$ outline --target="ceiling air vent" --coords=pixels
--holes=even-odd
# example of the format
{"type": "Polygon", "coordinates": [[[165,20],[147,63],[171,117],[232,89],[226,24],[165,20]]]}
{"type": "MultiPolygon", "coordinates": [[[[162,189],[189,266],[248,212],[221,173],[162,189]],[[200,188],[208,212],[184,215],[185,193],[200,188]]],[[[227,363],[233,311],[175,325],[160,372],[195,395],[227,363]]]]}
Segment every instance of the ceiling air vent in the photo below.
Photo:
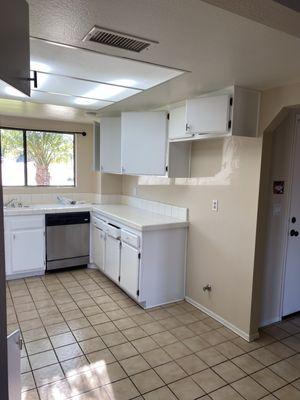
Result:
{"type": "Polygon", "coordinates": [[[89,41],[118,48],[136,52],[140,52],[147,48],[152,44],[157,44],[158,42],[146,39],[136,37],[126,34],[94,26],[83,39],[83,41],[89,41]]]}

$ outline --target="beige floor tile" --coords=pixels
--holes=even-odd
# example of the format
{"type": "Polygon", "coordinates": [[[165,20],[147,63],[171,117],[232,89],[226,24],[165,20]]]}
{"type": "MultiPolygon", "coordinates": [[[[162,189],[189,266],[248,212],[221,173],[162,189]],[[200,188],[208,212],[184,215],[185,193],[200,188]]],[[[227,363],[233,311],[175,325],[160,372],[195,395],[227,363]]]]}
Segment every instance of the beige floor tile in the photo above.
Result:
{"type": "Polygon", "coordinates": [[[209,347],[210,345],[207,341],[203,339],[199,336],[194,336],[194,337],[183,340],[183,342],[192,352],[196,352],[204,349],[209,347]]]}
{"type": "Polygon", "coordinates": [[[100,336],[102,336],[110,333],[117,332],[118,330],[118,329],[113,322],[106,322],[101,324],[95,325],[94,324],[94,328],[100,336]]]}
{"type": "Polygon", "coordinates": [[[284,359],[290,357],[295,354],[295,351],[290,348],[282,343],[278,342],[276,342],[266,346],[266,349],[270,350],[271,352],[275,354],[282,359],[284,359]]]}
{"type": "Polygon", "coordinates": [[[290,347],[294,350],[299,353],[300,351],[300,338],[299,338],[295,336],[292,336],[288,338],[283,340],[282,343],[283,343],[290,347]]]}
{"type": "Polygon", "coordinates": [[[104,335],[101,337],[104,343],[109,347],[113,346],[127,342],[127,340],[124,335],[120,332],[114,332],[116,333],[112,333],[105,335],[104,335]]]}
{"type": "Polygon", "coordinates": [[[34,329],[43,327],[43,324],[40,318],[36,318],[36,319],[25,321],[20,322],[19,324],[22,331],[23,332],[34,329]]]}
{"type": "Polygon", "coordinates": [[[97,313],[99,314],[92,315],[87,317],[87,318],[92,325],[95,325],[111,321],[105,313],[97,313]]]}
{"type": "Polygon", "coordinates": [[[210,347],[212,348],[205,349],[198,352],[196,354],[200,359],[204,361],[207,365],[212,366],[216,365],[222,362],[226,361],[226,357],[214,348],[210,347]]]}
{"type": "Polygon", "coordinates": [[[72,359],[61,362],[61,366],[67,378],[68,377],[74,375],[76,375],[87,371],[90,369],[90,365],[88,361],[85,356],[79,356],[81,357],[72,358],[72,359]]]}
{"type": "MultiPolygon", "coordinates": [[[[71,311],[63,312],[62,315],[63,317],[67,322],[73,320],[84,317],[84,314],[79,310],[69,310],[71,311]]],[[[60,322],[59,320],[58,322],[60,322]]]]}
{"type": "Polygon", "coordinates": [[[124,359],[138,354],[137,350],[135,348],[132,344],[128,343],[124,343],[119,345],[111,347],[110,346],[110,350],[113,354],[117,360],[122,360],[124,359]]]}
{"type": "Polygon", "coordinates": [[[162,325],[167,329],[169,330],[174,328],[182,326],[182,324],[177,318],[173,317],[171,317],[161,320],[160,321],[161,325],[162,325]]]}
{"type": "Polygon", "coordinates": [[[269,394],[268,393],[262,386],[257,383],[250,377],[246,377],[232,384],[232,385],[234,389],[242,395],[245,399],[250,400],[256,400],[260,399],[265,396],[269,394]]]}
{"type": "Polygon", "coordinates": [[[300,398],[300,391],[299,391],[294,387],[291,384],[280,389],[274,393],[277,399],[284,400],[299,400],[300,398]]]}
{"type": "Polygon", "coordinates": [[[93,338],[98,336],[98,335],[95,329],[91,326],[83,328],[77,330],[73,330],[73,334],[75,337],[77,341],[81,341],[93,338]]]}
{"type": "Polygon", "coordinates": [[[192,400],[197,399],[205,394],[205,392],[189,377],[182,379],[170,384],[169,386],[179,400],[192,400]]]}
{"type": "Polygon", "coordinates": [[[132,375],[145,371],[151,368],[149,364],[148,364],[142,356],[138,355],[119,361],[121,365],[125,371],[129,376],[132,375]]]}
{"type": "Polygon", "coordinates": [[[240,356],[231,360],[235,364],[248,374],[251,374],[259,370],[264,368],[264,365],[254,358],[248,354],[244,354],[240,356]]]}
{"type": "Polygon", "coordinates": [[[156,348],[158,349],[151,350],[142,354],[142,355],[147,362],[152,366],[150,367],[155,367],[166,363],[172,361],[171,357],[162,349],[160,348],[156,348]]]}
{"type": "Polygon", "coordinates": [[[223,378],[226,382],[231,383],[242,378],[246,375],[244,371],[243,371],[230,361],[226,361],[226,362],[220,364],[212,368],[217,374],[223,378]]]}
{"type": "Polygon", "coordinates": [[[147,313],[153,318],[158,321],[170,317],[170,314],[166,311],[160,308],[153,310],[151,310],[147,313]]]}
{"type": "Polygon", "coordinates": [[[163,380],[166,384],[168,384],[175,381],[183,378],[187,376],[186,372],[175,362],[173,361],[162,365],[155,368],[155,370],[157,373],[163,380]]]}
{"type": "Polygon", "coordinates": [[[215,346],[216,345],[224,342],[227,341],[227,337],[226,339],[222,334],[215,330],[216,331],[212,331],[202,334],[199,335],[199,336],[208,342],[211,346],[215,346]]]}
{"type": "Polygon", "coordinates": [[[257,341],[255,341],[249,342],[240,337],[238,337],[231,341],[246,352],[249,352],[255,350],[263,346],[257,341]]]}
{"type": "Polygon", "coordinates": [[[137,350],[141,353],[143,353],[148,351],[153,350],[159,347],[159,345],[150,337],[144,337],[146,338],[142,338],[135,340],[134,340],[131,342],[137,350]]]}
{"type": "Polygon", "coordinates": [[[87,318],[83,317],[82,318],[78,318],[70,321],[68,321],[68,326],[69,324],[70,329],[75,330],[87,327],[91,325],[87,318]]]}
{"type": "Polygon", "coordinates": [[[83,354],[78,344],[76,343],[61,347],[56,349],[56,353],[58,358],[60,362],[77,357],[82,355],[83,354]]]}
{"type": "Polygon", "coordinates": [[[132,315],[132,318],[137,325],[144,325],[148,323],[154,322],[154,320],[150,315],[145,312],[134,315],[132,315]]]}
{"type": "Polygon", "coordinates": [[[72,394],[72,390],[69,383],[65,378],[64,380],[53,383],[52,384],[40,387],[38,390],[40,397],[41,400],[58,400],[58,393],[59,395],[59,400],[64,400],[70,398],[72,394]]]}
{"type": "Polygon", "coordinates": [[[193,323],[198,321],[197,318],[190,313],[184,313],[186,314],[177,315],[176,317],[181,323],[186,325],[187,324],[193,323]]]}
{"type": "Polygon", "coordinates": [[[54,336],[60,334],[66,333],[70,331],[70,330],[68,326],[65,322],[61,322],[63,323],[60,323],[52,325],[46,327],[46,330],[49,336],[54,336]]]}
{"type": "Polygon", "coordinates": [[[176,342],[178,341],[178,339],[168,331],[163,331],[165,332],[158,333],[151,336],[152,339],[161,346],[165,346],[176,342]]]}
{"type": "Polygon", "coordinates": [[[29,356],[29,359],[32,369],[37,369],[53,364],[57,363],[57,358],[53,350],[49,350],[51,351],[47,351],[29,356]]]}
{"type": "Polygon", "coordinates": [[[66,332],[68,333],[64,333],[57,335],[49,337],[54,348],[56,348],[71,344],[76,342],[76,341],[72,333],[70,332],[66,332]]]}
{"type": "Polygon", "coordinates": [[[203,334],[207,332],[211,331],[211,328],[206,325],[206,324],[201,321],[198,321],[194,323],[188,325],[188,328],[192,330],[196,335],[203,334]]]}
{"type": "Polygon", "coordinates": [[[145,394],[144,397],[145,400],[176,400],[176,398],[173,393],[172,393],[168,387],[164,386],[165,387],[160,388],[145,394]]]}
{"type": "Polygon", "coordinates": [[[22,392],[32,389],[33,389],[36,387],[32,372],[28,372],[21,374],[21,384],[22,392]]]}
{"type": "Polygon", "coordinates": [[[249,354],[263,364],[263,365],[268,366],[277,362],[281,360],[278,356],[269,350],[264,347],[257,350],[253,351],[250,353],[249,354]]]}
{"type": "Polygon", "coordinates": [[[185,372],[189,375],[195,374],[196,373],[208,368],[207,364],[204,363],[200,358],[193,354],[192,354],[176,360],[177,364],[182,367],[185,372]]]}
{"type": "Polygon", "coordinates": [[[148,335],[158,334],[156,333],[162,332],[166,330],[166,328],[162,326],[159,322],[155,321],[153,322],[148,323],[140,326],[148,335]]]}
{"type": "Polygon", "coordinates": [[[122,380],[105,386],[105,390],[108,394],[109,395],[111,400],[128,400],[138,396],[139,394],[138,392],[132,383],[129,379],[124,379],[122,380]]]}
{"type": "Polygon", "coordinates": [[[209,369],[207,369],[191,376],[192,379],[207,393],[209,393],[216,390],[225,385],[226,385],[226,382],[221,378],[213,371],[209,369]]]}
{"type": "Polygon", "coordinates": [[[59,364],[53,364],[53,365],[38,369],[33,372],[35,380],[37,387],[38,387],[55,382],[64,378],[64,374],[59,364]]]}
{"type": "Polygon", "coordinates": [[[239,393],[237,393],[234,389],[229,386],[224,386],[226,387],[221,388],[214,392],[210,394],[211,398],[214,400],[243,400],[239,393]]]}
{"type": "Polygon", "coordinates": [[[82,350],[84,354],[86,354],[104,349],[106,346],[102,339],[100,337],[96,337],[94,338],[82,341],[79,343],[82,350]]]}
{"type": "Polygon", "coordinates": [[[170,356],[171,358],[176,359],[189,355],[193,352],[186,346],[181,342],[175,342],[175,343],[165,346],[164,349],[170,356]]]}
{"type": "Polygon", "coordinates": [[[43,327],[39,327],[41,328],[38,328],[30,330],[23,332],[23,334],[22,335],[25,342],[29,342],[41,339],[47,338],[47,334],[44,328],[43,327]]]}
{"type": "Polygon", "coordinates": [[[111,399],[105,389],[106,388],[99,388],[95,389],[86,393],[81,394],[72,398],[72,400],[111,400],[111,399]]]}
{"type": "Polygon", "coordinates": [[[287,381],[290,382],[300,377],[300,369],[288,362],[288,360],[284,360],[282,361],[270,366],[270,369],[278,375],[287,381]]]}
{"type": "Polygon", "coordinates": [[[262,370],[261,370],[251,375],[252,378],[269,391],[272,392],[286,385],[287,382],[271,371],[271,370],[267,368],[262,370]]]}
{"type": "Polygon", "coordinates": [[[127,329],[123,331],[123,333],[126,337],[130,341],[139,339],[147,336],[148,334],[140,327],[136,327],[128,329],[127,329]]]}
{"type": "Polygon", "coordinates": [[[117,329],[123,330],[131,328],[137,326],[137,325],[130,317],[126,317],[115,321],[114,324],[119,328],[117,329]]]}
{"type": "Polygon", "coordinates": [[[94,368],[103,365],[111,363],[116,361],[116,359],[108,348],[105,348],[105,349],[90,353],[86,355],[87,359],[90,361],[91,365],[94,368]]]}
{"type": "Polygon", "coordinates": [[[232,342],[225,342],[214,347],[226,357],[230,359],[238,356],[244,353],[244,350],[243,350],[232,342]]]}
{"type": "Polygon", "coordinates": [[[181,326],[181,327],[174,328],[170,330],[170,334],[171,332],[177,339],[182,340],[195,336],[196,336],[194,332],[185,326],[181,326]]]}
{"type": "Polygon", "coordinates": [[[33,389],[22,393],[21,398],[21,400],[39,400],[39,396],[37,390],[35,389],[33,389]]]}
{"type": "Polygon", "coordinates": [[[160,387],[164,386],[164,383],[154,370],[149,370],[132,376],[131,379],[142,395],[143,394],[152,391],[160,387]]]}
{"type": "Polygon", "coordinates": [[[293,356],[288,359],[287,361],[295,367],[299,369],[300,369],[300,354],[297,354],[293,356]]]}
{"type": "Polygon", "coordinates": [[[122,379],[126,377],[126,374],[119,363],[117,362],[116,362],[108,364],[104,364],[98,367],[93,369],[93,371],[96,375],[100,381],[101,385],[105,385],[112,382],[122,379]]]}
{"type": "Polygon", "coordinates": [[[22,358],[21,359],[21,373],[29,372],[31,369],[29,362],[28,357],[24,357],[22,358]]]}

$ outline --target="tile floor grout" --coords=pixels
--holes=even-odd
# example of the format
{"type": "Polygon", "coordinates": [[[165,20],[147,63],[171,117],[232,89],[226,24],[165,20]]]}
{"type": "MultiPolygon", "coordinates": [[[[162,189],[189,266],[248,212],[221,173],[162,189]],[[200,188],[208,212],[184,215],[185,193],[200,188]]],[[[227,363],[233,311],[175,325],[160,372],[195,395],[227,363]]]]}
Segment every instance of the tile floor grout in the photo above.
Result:
{"type": "MultiPolygon", "coordinates": [[[[84,286],[82,286],[76,278],[77,275],[82,276],[83,274],[83,270],[78,271],[80,272],[75,271],[65,274],[65,273],[53,275],[49,275],[49,277],[55,277],[55,279],[51,279],[47,279],[48,275],[44,278],[33,278],[25,279],[18,281],[8,281],[9,293],[14,312],[15,316],[16,316],[18,325],[22,325],[23,321],[19,321],[18,315],[20,312],[16,308],[16,303],[12,300],[19,297],[24,297],[22,296],[16,296],[11,289],[11,286],[18,286],[15,282],[20,282],[20,286],[24,284],[27,290],[27,295],[29,294],[31,301],[33,304],[33,309],[28,312],[34,311],[38,316],[37,318],[41,321],[42,327],[45,331],[47,340],[50,342],[51,348],[55,355],[57,359],[54,365],[58,364],[63,372],[63,377],[59,380],[52,383],[43,385],[38,388],[45,387],[53,385],[56,383],[61,382],[70,378],[66,373],[64,369],[62,363],[65,361],[60,361],[57,352],[57,347],[54,347],[51,337],[58,335],[50,335],[45,324],[43,320],[44,316],[44,313],[41,313],[40,310],[47,309],[47,305],[42,308],[38,308],[36,303],[40,300],[32,296],[32,290],[34,290],[34,287],[27,284],[33,281],[37,281],[42,283],[42,288],[41,292],[46,292],[46,297],[49,296],[54,305],[49,306],[51,307],[55,307],[55,310],[52,310],[54,316],[58,313],[63,320],[63,322],[59,322],[58,324],[62,323],[66,324],[69,330],[67,333],[71,333],[75,341],[75,342],[71,344],[77,344],[83,353],[78,357],[84,357],[91,366],[91,362],[87,356],[87,354],[91,354],[91,353],[84,353],[84,350],[80,344],[82,342],[86,340],[90,340],[90,338],[86,339],[79,340],[73,333],[83,328],[72,329],[68,321],[73,321],[76,319],[85,318],[88,322],[88,327],[94,329],[94,327],[102,324],[94,324],[90,322],[89,317],[93,317],[91,316],[100,314],[98,315],[104,314],[106,317],[108,311],[101,308],[101,304],[102,305],[106,303],[97,303],[96,298],[101,297],[101,295],[92,297],[88,294],[88,290],[86,290],[84,286]],[[62,314],[67,312],[65,311],[61,311],[60,306],[64,305],[65,304],[72,303],[78,308],[70,311],[79,311],[84,315],[77,318],[71,319],[69,320],[65,319],[64,314],[62,314]],[[55,297],[55,293],[60,291],[67,292],[68,299],[69,300],[60,304],[56,302],[55,297]],[[90,307],[96,307],[99,309],[97,314],[86,315],[83,310],[90,307]],[[71,281],[76,281],[74,286],[65,285],[68,281],[61,280],[57,277],[59,276],[63,278],[64,276],[68,276],[71,275],[71,281]],[[44,282],[50,280],[50,285],[52,288],[51,281],[55,281],[58,288],[57,290],[49,290],[48,286],[44,282]],[[76,301],[76,297],[82,297],[75,294],[85,293],[88,295],[88,299],[77,300],[76,301]],[[91,302],[95,303],[91,306],[82,306],[77,303],[84,304],[85,300],[93,301],[91,302]],[[76,293],[76,291],[72,293],[69,291],[73,286],[73,288],[77,287],[80,288],[80,291],[76,293]],[[83,301],[83,303],[79,302],[83,301]]],[[[231,387],[232,389],[232,384],[241,380],[249,377],[253,379],[260,387],[264,387],[257,381],[253,375],[258,372],[268,369],[272,366],[279,363],[283,360],[287,361],[296,355],[297,355],[297,351],[287,345],[289,349],[295,353],[287,357],[279,358],[278,354],[276,357],[280,359],[270,364],[266,365],[262,364],[261,368],[252,373],[248,373],[241,368],[232,361],[241,356],[246,355],[250,355],[252,358],[251,352],[256,350],[265,348],[271,344],[276,343],[281,343],[281,341],[295,336],[300,332],[300,328],[296,325],[294,326],[296,330],[299,329],[299,331],[293,334],[284,330],[286,334],[285,337],[279,340],[269,335],[265,336],[270,339],[263,345],[253,349],[252,348],[245,351],[244,349],[234,342],[238,337],[237,335],[233,334],[226,337],[224,335],[224,340],[213,345],[204,339],[201,338],[201,336],[208,332],[212,333],[213,332],[217,332],[221,334],[218,330],[223,328],[221,324],[215,322],[208,316],[192,306],[187,307],[182,314],[174,314],[168,313],[167,309],[170,309],[174,307],[181,306],[186,303],[181,301],[181,302],[170,305],[159,307],[154,310],[162,310],[166,311],[169,315],[165,318],[156,320],[154,317],[151,317],[152,320],[148,323],[158,323],[161,326],[160,322],[168,318],[174,318],[180,322],[179,327],[187,327],[189,330],[188,326],[194,324],[201,322],[205,324],[204,320],[209,321],[216,326],[213,328],[209,325],[207,325],[208,331],[204,332],[190,331],[194,335],[190,338],[200,337],[201,340],[206,342],[205,347],[195,351],[186,346],[184,342],[187,339],[182,339],[179,337],[175,336],[176,340],[174,343],[180,343],[184,345],[188,348],[191,353],[175,358],[168,354],[170,360],[165,362],[166,363],[159,364],[159,367],[165,365],[169,363],[173,363],[177,366],[180,365],[176,362],[190,355],[194,355],[201,360],[201,356],[197,356],[197,353],[207,349],[211,349],[211,348],[215,349],[219,344],[227,343],[231,343],[238,347],[242,353],[233,357],[229,357],[220,353],[226,359],[216,364],[210,366],[203,360],[201,361],[205,363],[206,367],[195,373],[189,374],[183,369],[186,375],[179,377],[179,378],[168,383],[166,383],[162,377],[160,377],[164,386],[162,387],[167,387],[172,393],[172,389],[169,386],[184,379],[190,378],[200,372],[207,371],[211,371],[224,381],[224,385],[218,386],[216,390],[209,391],[209,395],[213,395],[217,392],[222,388],[231,387]],[[215,372],[214,368],[226,362],[226,363],[230,362],[233,363],[236,368],[243,372],[244,376],[235,380],[231,381],[228,383],[223,376],[216,371],[215,372]],[[193,312],[197,312],[200,316],[201,314],[201,319],[196,319],[196,321],[188,323],[184,323],[177,319],[178,315],[189,314],[193,312]],[[231,336],[231,338],[228,337],[231,336]]],[[[126,308],[130,308],[132,303],[134,308],[135,306],[131,299],[128,306],[121,306],[117,303],[123,300],[115,299],[110,296],[114,294],[110,289],[116,290],[116,293],[122,293],[121,299],[123,297],[128,297],[124,293],[119,290],[115,285],[109,282],[105,287],[105,285],[101,286],[101,283],[108,281],[99,273],[96,274],[101,277],[102,281],[96,280],[94,278],[95,273],[85,270],[85,274],[87,275],[86,280],[92,280],[92,285],[96,285],[98,289],[94,289],[94,292],[100,289],[103,293],[102,297],[103,296],[108,296],[110,299],[109,303],[115,303],[119,309],[126,312],[126,308]],[[107,293],[105,289],[109,289],[107,293]]],[[[107,348],[114,357],[116,359],[108,364],[116,363],[121,369],[125,373],[125,377],[121,377],[121,378],[108,383],[100,387],[107,387],[113,383],[120,382],[124,380],[129,379],[137,390],[139,391],[137,386],[136,386],[132,377],[141,373],[151,371],[155,371],[155,375],[158,372],[154,369],[158,367],[148,364],[149,368],[146,370],[141,372],[137,372],[133,375],[129,375],[123,367],[122,361],[130,359],[132,355],[127,356],[129,357],[119,359],[115,357],[114,353],[109,350],[115,346],[119,346],[119,343],[112,345],[107,345],[101,338],[107,334],[100,335],[96,329],[96,334],[97,334],[96,338],[100,338],[105,346],[104,350],[107,348]]],[[[140,323],[136,322],[132,317],[137,315],[126,315],[128,316],[123,316],[119,319],[111,320],[110,318],[108,322],[112,322],[113,326],[117,333],[121,333],[127,330],[127,327],[119,329],[121,328],[114,322],[129,318],[137,325],[136,328],[138,327],[143,329],[143,325],[147,325],[148,322],[144,322],[140,323]]],[[[134,347],[137,354],[132,357],[141,356],[143,360],[147,361],[143,355],[143,354],[148,352],[148,350],[144,351],[139,351],[132,342],[140,339],[133,339],[129,340],[129,338],[125,335],[124,339],[126,340],[125,343],[126,344],[130,343],[134,347]]],[[[274,391],[280,390],[293,384],[298,380],[299,376],[291,381],[287,381],[275,372],[271,370],[278,378],[284,379],[285,385],[278,387],[274,391]]],[[[32,364],[29,357],[36,354],[28,355],[26,351],[26,356],[28,361],[31,368],[29,372],[32,374],[35,384],[37,390],[37,385],[36,379],[33,372],[32,364]]],[[[163,343],[164,344],[157,343],[154,338],[156,348],[165,351],[164,348],[169,344],[163,343]]],[[[141,338],[151,338],[153,341],[153,335],[156,335],[156,333],[149,333],[145,331],[145,335],[141,338]]],[[[160,334],[172,331],[173,328],[168,328],[163,325],[163,331],[158,333],[160,334]]],[[[91,393],[95,390],[94,388],[80,393],[80,395],[85,394],[91,393]]],[[[140,311],[142,312],[139,314],[149,315],[153,310],[140,311]]],[[[29,342],[25,341],[25,347],[26,344],[35,342],[41,339],[37,339],[29,342]]],[[[152,389],[148,391],[143,393],[143,397],[147,394],[151,393],[152,389]]],[[[83,376],[84,372],[83,373],[79,373],[75,376],[83,376]]],[[[207,393],[200,396],[205,398],[208,394],[207,393]]],[[[248,399],[245,397],[239,393],[242,399],[248,399]]],[[[47,350],[37,353],[38,354],[44,353],[49,350],[47,350]]],[[[268,389],[264,389],[269,393],[272,393],[268,389]]],[[[256,362],[261,362],[255,358],[254,358],[256,362]]],[[[35,287],[40,287],[40,283],[39,285],[35,285],[35,287]]],[[[51,325],[47,325],[50,326],[55,325],[55,322],[51,325]]],[[[75,393],[72,397],[77,396],[75,393]]],[[[24,332],[29,331],[23,329],[24,332]]],[[[177,396],[174,391],[174,396],[177,396]]],[[[276,353],[270,352],[274,355],[276,353]]],[[[40,389],[36,391],[39,393],[40,389]]],[[[45,302],[47,303],[50,298],[45,302]]],[[[93,349],[92,353],[94,353],[95,352],[93,349]]],[[[177,398],[181,399],[181,397],[176,397],[177,398]]],[[[49,314],[50,317],[53,314],[49,314]]],[[[61,346],[65,348],[65,345],[61,346]]],[[[201,385],[197,385],[201,388],[201,385]]],[[[90,284],[86,286],[91,286],[90,284]]],[[[41,296],[39,294],[38,298],[41,296]]],[[[35,371],[39,369],[38,367],[35,371]]],[[[24,393],[26,394],[26,390],[24,393]]],[[[28,330],[31,331],[31,329],[28,330]]],[[[40,394],[37,395],[40,396],[40,394]]],[[[55,288],[55,283],[54,286],[55,288]]],[[[279,326],[281,325],[276,325],[279,326]]]]}

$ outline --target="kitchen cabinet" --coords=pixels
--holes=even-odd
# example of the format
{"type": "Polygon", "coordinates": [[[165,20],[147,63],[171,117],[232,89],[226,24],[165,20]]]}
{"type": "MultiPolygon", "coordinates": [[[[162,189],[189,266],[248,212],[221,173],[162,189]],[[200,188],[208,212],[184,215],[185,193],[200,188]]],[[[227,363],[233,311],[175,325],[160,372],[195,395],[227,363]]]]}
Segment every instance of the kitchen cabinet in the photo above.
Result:
{"type": "Polygon", "coordinates": [[[105,245],[105,234],[101,229],[96,226],[92,224],[91,231],[91,261],[101,270],[105,269],[104,268],[105,245]]]}
{"type": "Polygon", "coordinates": [[[148,230],[144,231],[138,231],[114,220],[112,215],[107,216],[106,214],[99,211],[93,213],[99,219],[103,220],[103,231],[106,235],[103,273],[123,289],[131,297],[144,308],[149,308],[184,299],[185,293],[185,272],[187,231],[186,227],[169,228],[169,227],[148,230]]]}
{"type": "Polygon", "coordinates": [[[122,170],[122,174],[141,175],[157,175],[161,176],[166,174],[167,137],[167,113],[162,110],[157,112],[124,112],[121,116],[121,148],[122,170]]]}
{"type": "Polygon", "coordinates": [[[107,234],[106,236],[105,247],[105,256],[104,271],[107,276],[115,282],[119,282],[120,268],[120,240],[113,237],[107,234]]]}
{"type": "Polygon", "coordinates": [[[40,215],[33,215],[31,216],[13,216],[5,217],[5,248],[6,270],[7,277],[13,277],[43,274],[45,270],[45,217],[40,215]]]}
{"type": "Polygon", "coordinates": [[[260,100],[260,93],[257,91],[236,86],[232,86],[223,90],[187,100],[184,106],[177,107],[170,111],[169,132],[169,138],[170,142],[177,141],[207,139],[228,136],[241,136],[254,137],[257,135],[260,100]]]}
{"type": "Polygon", "coordinates": [[[139,250],[131,246],[126,243],[122,243],[121,250],[120,276],[120,285],[130,296],[134,298],[138,298],[139,292],[139,277],[140,255],[139,250]]]}
{"type": "Polygon", "coordinates": [[[116,117],[114,118],[101,118],[100,127],[100,165],[101,172],[108,173],[121,173],[121,118],[116,117]]]}

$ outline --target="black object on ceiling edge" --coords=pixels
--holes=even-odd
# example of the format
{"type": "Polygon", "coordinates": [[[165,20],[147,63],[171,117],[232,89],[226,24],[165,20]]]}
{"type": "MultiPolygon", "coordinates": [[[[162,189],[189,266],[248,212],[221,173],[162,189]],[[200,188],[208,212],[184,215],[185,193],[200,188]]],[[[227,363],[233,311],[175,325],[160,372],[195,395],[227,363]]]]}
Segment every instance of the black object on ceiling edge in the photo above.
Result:
{"type": "Polygon", "coordinates": [[[298,0],[272,0],[275,2],[280,4],[297,12],[300,12],[300,1],[298,0]]]}

